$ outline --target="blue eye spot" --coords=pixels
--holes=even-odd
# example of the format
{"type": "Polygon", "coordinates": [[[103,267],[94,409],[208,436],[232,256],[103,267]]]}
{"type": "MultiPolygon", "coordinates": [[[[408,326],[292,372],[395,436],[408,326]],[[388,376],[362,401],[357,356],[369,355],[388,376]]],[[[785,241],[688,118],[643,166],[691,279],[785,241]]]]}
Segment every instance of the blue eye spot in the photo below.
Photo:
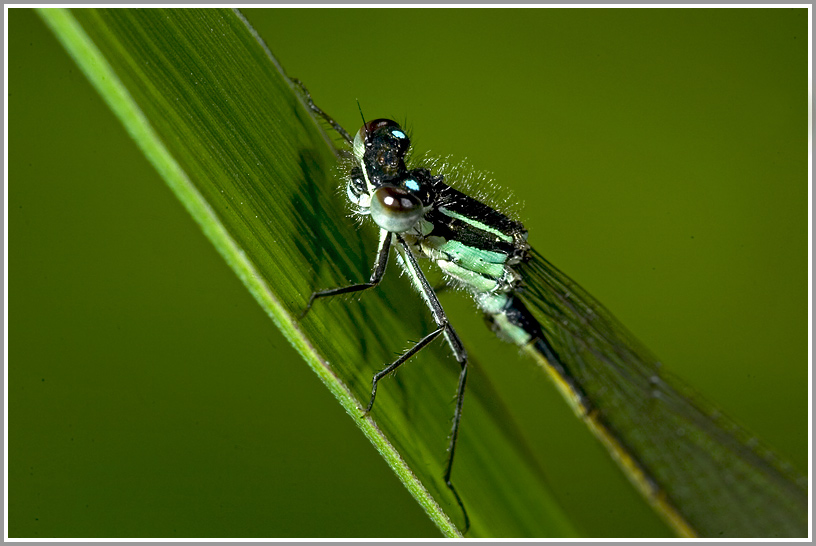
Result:
{"type": "Polygon", "coordinates": [[[394,130],[392,130],[391,134],[397,138],[402,139],[403,139],[407,138],[405,134],[401,131],[396,129],[394,130]]]}
{"type": "Polygon", "coordinates": [[[412,191],[419,191],[420,187],[417,181],[412,179],[409,179],[404,182],[404,186],[408,189],[412,191]]]}

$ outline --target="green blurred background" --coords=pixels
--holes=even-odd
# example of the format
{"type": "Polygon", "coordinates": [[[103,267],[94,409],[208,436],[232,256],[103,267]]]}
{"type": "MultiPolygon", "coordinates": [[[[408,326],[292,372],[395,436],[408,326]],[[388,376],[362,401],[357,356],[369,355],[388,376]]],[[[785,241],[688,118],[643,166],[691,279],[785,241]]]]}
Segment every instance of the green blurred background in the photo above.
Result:
{"type": "MultiPolygon", "coordinates": [[[[305,81],[317,103],[352,131],[359,126],[358,99],[367,117],[407,119],[418,149],[467,159],[516,195],[533,245],[598,297],[675,373],[784,455],[803,473],[807,467],[807,13],[806,9],[604,10],[309,10],[246,10],[246,15],[290,75],[305,81]]],[[[9,535],[13,537],[297,537],[438,536],[438,531],[220,258],[34,12],[13,8],[9,13],[9,284],[15,291],[9,348],[9,535]]],[[[535,367],[487,333],[468,299],[452,292],[443,301],[471,352],[504,396],[541,459],[554,491],[582,534],[589,536],[663,536],[669,533],[535,367]]]]}

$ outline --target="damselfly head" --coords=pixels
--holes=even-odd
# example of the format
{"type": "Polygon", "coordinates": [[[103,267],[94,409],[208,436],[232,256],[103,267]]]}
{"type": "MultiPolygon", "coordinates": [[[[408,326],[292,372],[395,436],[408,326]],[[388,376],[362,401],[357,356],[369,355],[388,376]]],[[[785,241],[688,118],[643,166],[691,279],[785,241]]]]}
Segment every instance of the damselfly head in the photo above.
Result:
{"type": "Polygon", "coordinates": [[[395,121],[381,118],[365,123],[356,134],[353,145],[353,152],[358,161],[367,169],[369,177],[378,179],[382,182],[405,171],[404,158],[410,147],[410,140],[404,131],[395,121]]]}
{"type": "Polygon", "coordinates": [[[356,164],[350,171],[347,184],[347,196],[361,214],[369,214],[378,226],[388,231],[400,233],[413,228],[433,201],[433,175],[426,169],[407,170],[404,159],[410,148],[410,139],[398,123],[389,119],[380,118],[363,124],[354,139],[353,148],[356,164]]]}

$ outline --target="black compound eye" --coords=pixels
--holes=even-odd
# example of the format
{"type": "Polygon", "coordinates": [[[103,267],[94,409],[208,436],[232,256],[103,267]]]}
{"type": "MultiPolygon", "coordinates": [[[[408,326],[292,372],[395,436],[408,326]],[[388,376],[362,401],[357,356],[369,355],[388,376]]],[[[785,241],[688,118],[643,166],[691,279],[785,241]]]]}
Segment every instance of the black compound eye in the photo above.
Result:
{"type": "Polygon", "coordinates": [[[367,146],[384,146],[393,149],[403,156],[410,145],[410,140],[399,124],[389,119],[381,118],[365,123],[358,132],[358,137],[365,142],[367,146]]]}
{"type": "Polygon", "coordinates": [[[365,123],[360,129],[358,133],[360,137],[364,138],[367,136],[370,138],[377,133],[379,129],[386,127],[393,127],[399,129],[399,125],[393,120],[383,118],[379,118],[365,123]]]}

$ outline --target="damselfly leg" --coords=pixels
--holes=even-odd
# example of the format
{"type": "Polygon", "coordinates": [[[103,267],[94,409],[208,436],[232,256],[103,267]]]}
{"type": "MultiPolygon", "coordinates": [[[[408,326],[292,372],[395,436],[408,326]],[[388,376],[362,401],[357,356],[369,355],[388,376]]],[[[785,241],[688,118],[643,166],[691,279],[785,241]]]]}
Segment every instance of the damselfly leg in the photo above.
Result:
{"type": "Polygon", "coordinates": [[[437,331],[431,334],[434,338],[443,331],[446,339],[454,355],[461,367],[457,392],[456,403],[448,452],[448,458],[444,478],[446,485],[454,495],[463,513],[465,521],[464,532],[468,530],[470,524],[468,514],[458,493],[451,481],[452,468],[462,411],[467,374],[467,354],[460,339],[448,321],[447,317],[434,291],[421,270],[409,245],[400,235],[394,234],[401,246],[401,254],[410,277],[422,295],[431,311],[438,326],[437,331]]]}
{"type": "Polygon", "coordinates": [[[352,138],[349,133],[332,118],[316,105],[313,101],[309,91],[299,79],[293,78],[291,80],[301,91],[310,110],[322,118],[339,134],[350,144],[353,142],[352,138]]]}
{"type": "Polygon", "coordinates": [[[300,317],[302,319],[307,314],[315,300],[320,298],[362,291],[377,286],[383,277],[388,260],[392,237],[392,234],[384,230],[381,230],[380,239],[377,255],[371,276],[369,282],[356,284],[338,288],[313,292],[308,302],[300,317]]]}
{"type": "Polygon", "coordinates": [[[363,411],[367,414],[374,406],[379,381],[392,373],[409,359],[442,334],[445,338],[461,368],[457,392],[456,403],[445,471],[443,478],[446,485],[454,496],[464,516],[464,532],[466,533],[470,526],[469,517],[460,496],[451,481],[452,469],[461,418],[467,373],[467,354],[459,337],[451,325],[437,297],[418,264],[410,246],[398,234],[381,230],[380,241],[374,266],[369,282],[315,292],[310,297],[308,303],[301,315],[301,319],[307,314],[315,300],[336,295],[363,291],[378,285],[384,275],[392,240],[395,236],[400,245],[399,251],[411,279],[415,286],[421,293],[433,316],[437,329],[428,334],[392,363],[375,375],[372,380],[372,389],[369,403],[363,411]]]}

